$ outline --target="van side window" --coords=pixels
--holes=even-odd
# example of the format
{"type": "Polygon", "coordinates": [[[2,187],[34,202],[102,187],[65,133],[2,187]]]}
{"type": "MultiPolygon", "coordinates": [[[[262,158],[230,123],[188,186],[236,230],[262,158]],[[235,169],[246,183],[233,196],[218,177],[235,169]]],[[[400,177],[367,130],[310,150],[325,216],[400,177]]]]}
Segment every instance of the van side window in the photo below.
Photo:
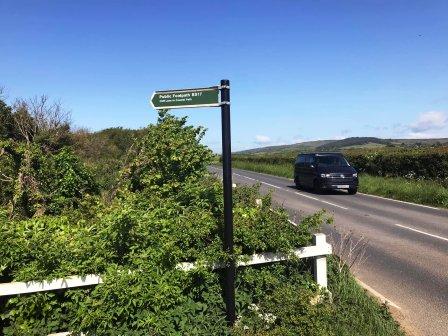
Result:
{"type": "Polygon", "coordinates": [[[305,155],[299,155],[298,159],[298,163],[305,163],[305,155]]]}
{"type": "Polygon", "coordinates": [[[309,157],[309,162],[310,164],[314,164],[316,161],[316,160],[315,156],[311,155],[309,157]]]}

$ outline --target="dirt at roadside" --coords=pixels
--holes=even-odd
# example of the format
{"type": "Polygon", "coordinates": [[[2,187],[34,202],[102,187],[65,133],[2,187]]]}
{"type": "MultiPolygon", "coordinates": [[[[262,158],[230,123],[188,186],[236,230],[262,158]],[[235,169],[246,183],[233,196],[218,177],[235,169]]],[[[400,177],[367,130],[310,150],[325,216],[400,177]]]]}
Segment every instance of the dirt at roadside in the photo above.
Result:
{"type": "Polygon", "coordinates": [[[392,316],[398,323],[407,336],[424,336],[409,322],[409,318],[405,316],[401,310],[397,308],[389,306],[389,310],[392,316]]]}

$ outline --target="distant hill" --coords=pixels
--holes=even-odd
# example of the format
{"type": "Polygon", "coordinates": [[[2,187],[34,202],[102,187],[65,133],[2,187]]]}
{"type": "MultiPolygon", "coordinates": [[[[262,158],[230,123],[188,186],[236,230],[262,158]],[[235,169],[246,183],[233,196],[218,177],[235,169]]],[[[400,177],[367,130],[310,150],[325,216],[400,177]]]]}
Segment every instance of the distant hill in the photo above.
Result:
{"type": "Polygon", "coordinates": [[[309,150],[325,144],[333,142],[335,140],[318,140],[316,141],[311,141],[294,144],[288,145],[270,146],[252,149],[246,150],[237,153],[239,154],[253,154],[270,152],[282,152],[286,150],[309,150]]]}
{"type": "Polygon", "coordinates": [[[377,138],[373,137],[351,137],[345,139],[333,141],[317,147],[314,149],[317,151],[327,151],[340,150],[346,148],[368,147],[372,147],[385,146],[392,143],[390,140],[377,138]]]}
{"type": "Polygon", "coordinates": [[[368,148],[390,146],[404,146],[408,147],[419,146],[431,146],[441,144],[448,145],[448,138],[424,139],[384,139],[373,137],[350,137],[339,140],[321,140],[304,142],[288,145],[272,146],[257,148],[237,152],[234,154],[258,154],[291,151],[301,151],[305,152],[318,151],[337,151],[352,148],[368,148]]]}

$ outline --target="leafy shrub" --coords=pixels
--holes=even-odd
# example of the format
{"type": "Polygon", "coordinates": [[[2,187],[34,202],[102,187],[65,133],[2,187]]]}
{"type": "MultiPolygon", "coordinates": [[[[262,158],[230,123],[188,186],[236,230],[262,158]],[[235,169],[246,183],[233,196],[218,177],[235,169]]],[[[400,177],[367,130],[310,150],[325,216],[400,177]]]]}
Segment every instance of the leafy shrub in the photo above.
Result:
{"type": "Polygon", "coordinates": [[[93,195],[99,192],[98,186],[96,184],[91,173],[87,170],[80,160],[68,149],[66,147],[53,156],[48,156],[43,160],[41,168],[38,172],[39,178],[39,182],[43,191],[46,204],[48,208],[48,213],[60,213],[65,208],[69,208],[78,207],[82,199],[87,195],[93,195]]]}
{"type": "Polygon", "coordinates": [[[106,129],[96,132],[91,132],[84,130],[79,130],[71,134],[74,143],[73,148],[75,152],[90,169],[93,174],[95,179],[102,189],[107,191],[111,190],[116,186],[120,170],[126,161],[129,150],[136,139],[140,139],[145,133],[145,129],[134,130],[130,129],[124,129],[120,127],[106,129]]]}
{"type": "Polygon", "coordinates": [[[0,142],[0,174],[1,178],[0,204],[9,205],[11,216],[25,217],[29,218],[36,215],[61,213],[63,209],[78,207],[85,196],[98,194],[99,190],[91,174],[81,161],[66,148],[54,153],[46,153],[36,144],[15,142],[7,140],[0,142]]]}
{"type": "Polygon", "coordinates": [[[130,155],[130,163],[123,172],[126,186],[131,191],[140,191],[144,189],[152,191],[171,192],[181,189],[182,185],[190,179],[196,179],[202,176],[207,166],[212,161],[212,153],[208,148],[200,143],[205,131],[202,127],[195,128],[191,126],[186,126],[186,118],[177,118],[163,111],[159,115],[158,124],[149,126],[146,134],[130,155]]]}
{"type": "MultiPolygon", "coordinates": [[[[226,259],[221,243],[222,229],[222,202],[220,185],[216,180],[198,180],[190,194],[187,190],[170,197],[148,199],[145,193],[127,193],[87,221],[83,219],[77,221],[75,216],[50,216],[4,224],[6,244],[0,248],[0,259],[3,264],[3,276],[17,280],[26,280],[58,277],[71,274],[104,273],[105,283],[89,291],[81,291],[74,302],[73,291],[68,291],[63,295],[43,295],[36,305],[30,306],[30,296],[24,295],[9,302],[5,317],[11,322],[6,334],[26,334],[19,331],[28,329],[30,322],[40,332],[43,325],[50,326],[53,331],[67,326],[74,330],[81,330],[104,335],[114,335],[112,326],[121,325],[124,329],[156,334],[184,333],[191,334],[226,334],[226,327],[220,273],[203,268],[195,272],[187,273],[175,270],[175,265],[182,261],[212,262],[226,259]],[[55,306],[58,301],[64,308],[55,325],[53,314],[42,316],[42,306],[55,306]],[[209,197],[198,200],[198,192],[209,197]]],[[[244,187],[235,191],[235,238],[236,251],[249,254],[271,250],[287,251],[310,241],[310,230],[320,224],[322,218],[318,215],[306,219],[301,227],[291,226],[287,220],[287,214],[283,210],[270,211],[268,196],[264,201],[265,206],[259,207],[255,204],[255,198],[259,197],[256,189],[244,187]]]]}

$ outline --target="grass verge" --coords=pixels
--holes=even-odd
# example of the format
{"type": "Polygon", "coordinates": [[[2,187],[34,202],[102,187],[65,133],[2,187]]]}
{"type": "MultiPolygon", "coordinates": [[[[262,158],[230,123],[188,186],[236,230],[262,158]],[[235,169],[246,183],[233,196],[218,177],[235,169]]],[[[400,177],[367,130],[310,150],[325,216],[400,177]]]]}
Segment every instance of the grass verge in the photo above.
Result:
{"type": "Polygon", "coordinates": [[[328,259],[329,263],[329,288],[333,297],[333,303],[337,308],[337,312],[334,316],[334,333],[341,336],[356,335],[379,335],[383,336],[388,335],[405,335],[399,325],[390,314],[388,306],[380,303],[366,292],[356,281],[346,266],[341,272],[335,266],[334,255],[328,259]]]}
{"type": "MultiPolygon", "coordinates": [[[[359,191],[361,192],[409,202],[439,207],[448,208],[448,189],[436,182],[432,181],[413,180],[397,177],[392,177],[388,178],[384,177],[374,176],[366,174],[360,174],[360,180],[359,191]]],[[[258,163],[234,160],[232,163],[233,167],[253,171],[290,178],[293,178],[293,167],[289,164],[276,164],[258,163]]]]}

